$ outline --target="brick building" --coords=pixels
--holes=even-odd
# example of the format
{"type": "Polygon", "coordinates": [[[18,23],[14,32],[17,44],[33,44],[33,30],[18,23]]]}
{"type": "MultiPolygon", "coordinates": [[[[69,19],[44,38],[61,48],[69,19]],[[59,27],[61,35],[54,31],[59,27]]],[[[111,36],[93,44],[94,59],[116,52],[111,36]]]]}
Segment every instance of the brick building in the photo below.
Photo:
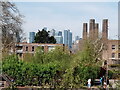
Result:
{"type": "Polygon", "coordinates": [[[28,54],[34,55],[35,51],[37,47],[42,47],[43,51],[46,52],[51,51],[49,50],[55,49],[56,46],[60,46],[64,47],[64,44],[46,44],[32,43],[20,43],[16,44],[16,53],[19,57],[23,59],[25,56],[25,54],[30,53],[28,54]]]}

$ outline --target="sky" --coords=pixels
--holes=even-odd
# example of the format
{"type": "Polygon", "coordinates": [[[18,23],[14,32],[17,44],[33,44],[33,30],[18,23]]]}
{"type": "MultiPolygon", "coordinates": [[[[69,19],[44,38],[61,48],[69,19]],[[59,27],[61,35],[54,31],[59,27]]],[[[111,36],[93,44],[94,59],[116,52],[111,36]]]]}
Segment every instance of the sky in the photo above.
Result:
{"type": "Polygon", "coordinates": [[[118,34],[118,3],[116,2],[15,2],[16,5],[20,11],[25,17],[24,16],[23,30],[25,31],[26,35],[27,39],[28,38],[28,34],[33,31],[36,32],[37,32],[39,28],[40,30],[45,27],[49,28],[47,29],[49,30],[54,29],[57,31],[61,30],[62,31],[66,29],[70,29],[73,34],[73,38],[78,35],[78,36],[82,37],[83,23],[89,23],[90,18],[91,19],[95,19],[97,24],[98,22],[99,24],[100,30],[101,32],[102,24],[102,20],[104,19],[108,19],[109,21],[109,38],[112,39],[116,39],[118,34]]]}

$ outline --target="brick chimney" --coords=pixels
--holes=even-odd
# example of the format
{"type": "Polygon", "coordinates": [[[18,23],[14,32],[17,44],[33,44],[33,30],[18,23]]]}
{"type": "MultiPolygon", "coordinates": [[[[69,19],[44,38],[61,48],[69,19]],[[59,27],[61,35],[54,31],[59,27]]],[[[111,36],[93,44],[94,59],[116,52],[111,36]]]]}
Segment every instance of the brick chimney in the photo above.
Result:
{"type": "Polygon", "coordinates": [[[89,38],[92,39],[94,38],[94,34],[95,26],[95,19],[90,19],[89,26],[89,38]]]}
{"type": "Polygon", "coordinates": [[[108,38],[108,19],[103,19],[102,28],[102,38],[103,40],[107,40],[108,38]]]}
{"type": "Polygon", "coordinates": [[[88,32],[87,28],[88,30],[87,26],[87,23],[83,23],[83,39],[87,39],[88,32]]]}
{"type": "Polygon", "coordinates": [[[94,34],[94,38],[97,39],[98,38],[99,30],[99,24],[97,23],[95,23],[95,27],[94,34]]]}

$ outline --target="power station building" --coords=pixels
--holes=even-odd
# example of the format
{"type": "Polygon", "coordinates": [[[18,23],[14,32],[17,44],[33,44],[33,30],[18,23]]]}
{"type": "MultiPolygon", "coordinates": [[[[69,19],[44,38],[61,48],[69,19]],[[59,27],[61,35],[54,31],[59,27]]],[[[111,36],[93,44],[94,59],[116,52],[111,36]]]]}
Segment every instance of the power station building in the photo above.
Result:
{"type": "Polygon", "coordinates": [[[83,46],[84,41],[88,39],[92,41],[90,42],[95,41],[99,38],[103,39],[102,40],[102,43],[107,47],[103,49],[102,54],[102,59],[107,61],[109,65],[114,64],[120,64],[120,40],[109,40],[108,37],[108,19],[103,19],[102,24],[102,32],[100,36],[99,29],[99,24],[95,22],[95,19],[90,19],[89,24],[89,29],[88,27],[88,23],[83,23],[83,33],[82,40],[79,41],[79,50],[83,49],[82,48],[82,44],[83,46]]]}

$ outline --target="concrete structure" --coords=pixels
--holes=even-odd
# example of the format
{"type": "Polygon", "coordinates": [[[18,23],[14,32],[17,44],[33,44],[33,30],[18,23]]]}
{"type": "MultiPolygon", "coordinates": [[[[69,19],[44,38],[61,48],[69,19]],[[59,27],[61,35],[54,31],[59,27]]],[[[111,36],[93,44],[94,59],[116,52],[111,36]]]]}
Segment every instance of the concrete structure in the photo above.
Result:
{"type": "Polygon", "coordinates": [[[61,46],[62,47],[65,45],[61,44],[46,44],[32,43],[19,43],[17,44],[16,45],[16,53],[20,58],[24,58],[25,54],[29,53],[34,55],[35,51],[37,47],[42,47],[43,51],[46,52],[51,51],[49,50],[55,49],[56,46],[61,46]]]}
{"type": "Polygon", "coordinates": [[[29,43],[33,43],[34,41],[35,36],[35,32],[29,32],[29,43]]]}
{"type": "Polygon", "coordinates": [[[72,32],[69,31],[71,30],[64,30],[64,43],[67,47],[68,46],[69,49],[73,48],[72,47],[72,32]]]}

